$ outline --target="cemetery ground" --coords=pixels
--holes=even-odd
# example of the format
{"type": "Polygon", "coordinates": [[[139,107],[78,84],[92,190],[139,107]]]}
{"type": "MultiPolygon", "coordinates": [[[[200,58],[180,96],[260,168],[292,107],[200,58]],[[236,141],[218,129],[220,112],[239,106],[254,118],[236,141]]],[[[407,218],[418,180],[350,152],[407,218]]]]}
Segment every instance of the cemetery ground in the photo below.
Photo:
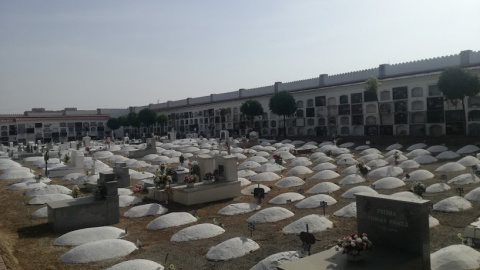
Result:
{"type": "MultiPolygon", "coordinates": [[[[136,218],[123,217],[123,213],[132,207],[120,208],[120,223],[112,225],[128,231],[124,239],[135,243],[139,239],[144,246],[125,257],[92,263],[80,264],[64,264],[59,258],[72,247],[53,246],[54,240],[62,234],[53,234],[45,218],[36,219],[31,217],[31,213],[43,206],[28,205],[29,197],[25,196],[23,190],[8,190],[8,186],[16,182],[16,180],[0,180],[0,203],[2,211],[0,213],[0,252],[8,269],[59,269],[104,269],[123,261],[134,259],[148,259],[159,263],[166,267],[173,263],[177,269],[249,269],[259,261],[272,254],[284,251],[302,251],[302,244],[298,236],[283,234],[282,228],[301,217],[312,214],[323,215],[323,209],[318,207],[311,209],[297,209],[294,202],[290,205],[280,205],[295,213],[294,217],[272,223],[256,224],[251,238],[246,221],[254,212],[231,216],[224,216],[217,214],[218,210],[232,203],[257,201],[253,196],[243,195],[234,199],[191,206],[185,206],[173,203],[160,203],[168,208],[169,212],[192,211],[196,210],[199,218],[196,224],[220,222],[226,230],[225,234],[202,240],[175,243],[170,241],[171,235],[193,224],[153,231],[146,229],[147,224],[157,217],[151,216],[136,218]],[[244,236],[252,239],[260,245],[260,249],[239,258],[217,262],[209,261],[204,257],[210,247],[228,239],[240,236],[244,236]]],[[[464,228],[478,218],[480,211],[480,203],[472,202],[473,208],[453,213],[438,212],[431,210],[431,215],[440,221],[440,225],[430,228],[430,252],[432,253],[444,247],[462,243],[456,234],[463,233],[464,228]]],[[[334,212],[354,201],[341,198],[341,194],[352,187],[371,184],[378,179],[368,178],[366,182],[353,185],[341,186],[340,190],[329,195],[339,202],[326,208],[327,218],[333,222],[333,228],[314,234],[317,240],[310,250],[312,254],[334,247],[340,237],[356,232],[356,218],[341,218],[333,216],[334,212]]],[[[261,202],[262,209],[278,205],[268,204],[269,199],[286,192],[296,192],[300,189],[306,191],[316,184],[327,181],[336,183],[346,176],[344,175],[331,180],[313,180],[308,178],[316,173],[298,176],[306,181],[305,185],[288,188],[279,188],[274,185],[275,181],[260,183],[273,187],[261,202]]],[[[439,193],[424,193],[423,198],[435,203],[445,198],[458,195],[456,189],[457,185],[451,184],[452,189],[439,193]]],[[[443,183],[435,169],[449,161],[442,161],[420,167],[436,175],[433,179],[421,181],[426,187],[435,183],[443,183]]],[[[387,190],[376,190],[382,194],[390,194],[408,190],[413,186],[413,182],[408,182],[405,186],[387,190]]],[[[72,188],[72,184],[59,178],[53,178],[52,183],[72,188]]],[[[465,194],[479,186],[479,184],[462,185],[465,194]]],[[[154,202],[144,198],[145,194],[135,193],[145,203],[154,202]]],[[[460,174],[460,172],[446,173],[448,180],[460,174]]],[[[404,169],[404,173],[397,177],[401,179],[407,173],[417,169],[404,169]]],[[[339,172],[348,166],[343,165],[336,168],[339,172]]],[[[289,168],[288,161],[283,177],[289,168]]],[[[385,147],[376,147],[382,151],[385,147]]]]}

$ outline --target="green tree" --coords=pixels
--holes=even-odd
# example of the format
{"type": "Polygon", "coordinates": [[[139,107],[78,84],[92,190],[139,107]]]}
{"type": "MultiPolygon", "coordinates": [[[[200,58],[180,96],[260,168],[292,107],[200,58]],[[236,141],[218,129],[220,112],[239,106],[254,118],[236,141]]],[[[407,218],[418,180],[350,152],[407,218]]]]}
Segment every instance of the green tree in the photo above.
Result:
{"type": "Polygon", "coordinates": [[[127,124],[130,128],[129,129],[131,133],[130,136],[132,138],[136,138],[136,136],[138,132],[137,128],[140,126],[140,122],[139,122],[137,113],[133,112],[131,112],[126,116],[127,120],[127,124]]]}
{"type": "Polygon", "coordinates": [[[296,112],[297,108],[295,99],[292,94],[286,91],[280,91],[273,95],[270,99],[269,103],[269,107],[270,111],[279,116],[283,116],[283,122],[284,136],[287,137],[286,128],[286,116],[292,115],[296,112]]]}
{"type": "Polygon", "coordinates": [[[374,76],[370,76],[366,81],[364,87],[365,91],[375,96],[375,99],[377,103],[377,108],[379,116],[379,121],[380,127],[379,132],[381,135],[381,128],[383,124],[382,113],[380,110],[380,105],[378,97],[378,90],[381,85],[381,82],[374,76]]]}
{"type": "Polygon", "coordinates": [[[168,120],[168,116],[164,114],[158,114],[156,117],[155,122],[161,125],[163,131],[165,124],[167,124],[168,120]]]}
{"type": "Polygon", "coordinates": [[[116,118],[109,118],[106,124],[108,128],[112,130],[112,134],[116,129],[120,128],[120,124],[118,119],[116,118]]]}
{"type": "Polygon", "coordinates": [[[254,127],[253,122],[255,116],[258,116],[263,115],[264,111],[262,106],[258,101],[254,100],[248,100],[244,102],[243,102],[240,108],[240,112],[245,115],[247,116],[247,118],[251,124],[252,129],[254,127]]]}
{"type": "Polygon", "coordinates": [[[138,114],[138,120],[140,125],[143,124],[147,126],[148,130],[149,133],[150,131],[151,126],[155,123],[156,119],[156,112],[149,108],[143,108],[138,114]]]}
{"type": "Polygon", "coordinates": [[[127,117],[124,115],[117,118],[118,123],[121,127],[125,127],[129,126],[127,117]]]}
{"type": "Polygon", "coordinates": [[[137,113],[133,112],[132,112],[127,115],[127,120],[128,126],[137,127],[139,127],[140,122],[139,121],[137,113]]]}
{"type": "Polygon", "coordinates": [[[462,104],[464,130],[464,134],[467,134],[467,129],[465,113],[465,106],[464,101],[465,97],[469,97],[477,95],[480,91],[480,81],[477,75],[473,74],[466,70],[458,67],[455,67],[446,69],[442,72],[437,83],[439,89],[442,93],[444,95],[445,99],[450,101],[455,105],[459,99],[462,104]]]}
{"type": "Polygon", "coordinates": [[[220,108],[219,111],[220,117],[221,115],[222,128],[225,129],[226,116],[230,113],[230,109],[224,108],[220,108]]]}

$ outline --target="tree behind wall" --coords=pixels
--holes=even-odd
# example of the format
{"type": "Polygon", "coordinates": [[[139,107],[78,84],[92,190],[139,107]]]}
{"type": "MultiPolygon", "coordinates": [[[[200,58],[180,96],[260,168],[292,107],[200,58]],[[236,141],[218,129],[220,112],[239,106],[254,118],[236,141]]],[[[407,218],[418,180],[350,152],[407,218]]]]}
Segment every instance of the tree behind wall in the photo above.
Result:
{"type": "Polygon", "coordinates": [[[167,125],[168,120],[168,116],[164,114],[158,114],[155,119],[156,123],[160,124],[161,128],[161,130],[163,130],[165,125],[166,123],[167,125]]]}
{"type": "Polygon", "coordinates": [[[132,129],[131,129],[133,134],[130,135],[136,138],[136,133],[138,133],[138,131],[136,129],[140,126],[140,122],[139,122],[137,113],[133,112],[132,112],[128,114],[126,118],[127,118],[127,122],[129,127],[132,127],[132,129]]]}
{"type": "Polygon", "coordinates": [[[280,91],[271,97],[269,103],[269,109],[275,114],[283,117],[283,122],[284,136],[287,137],[286,126],[286,116],[292,115],[296,112],[297,108],[296,102],[294,97],[288,92],[284,91],[280,91]]]}
{"type": "Polygon", "coordinates": [[[437,84],[445,99],[451,101],[454,105],[459,99],[462,104],[463,115],[464,133],[467,136],[467,123],[465,115],[465,106],[464,101],[465,97],[471,97],[477,95],[480,91],[480,81],[478,76],[464,69],[456,67],[452,67],[454,68],[449,68],[443,71],[440,76],[437,84]]]}
{"type": "Polygon", "coordinates": [[[382,128],[383,124],[382,117],[382,112],[380,111],[380,107],[378,95],[378,88],[380,87],[381,83],[375,76],[370,76],[366,81],[364,87],[365,91],[375,96],[379,118],[379,124],[380,124],[378,133],[383,137],[382,128]]]}
{"type": "Polygon", "coordinates": [[[146,109],[142,109],[138,114],[138,120],[140,124],[143,124],[147,126],[149,131],[147,132],[150,132],[150,127],[155,123],[156,119],[156,114],[153,110],[149,108],[144,108],[146,109]]]}
{"type": "Polygon", "coordinates": [[[225,123],[226,121],[226,116],[230,113],[229,109],[225,108],[221,108],[220,107],[219,112],[221,119],[222,125],[222,129],[226,129],[225,123]]]}
{"type": "Polygon", "coordinates": [[[252,128],[254,127],[254,117],[257,116],[263,115],[264,111],[262,106],[258,101],[254,100],[248,100],[244,102],[243,102],[240,108],[240,112],[245,115],[246,115],[250,123],[252,128]]]}
{"type": "Polygon", "coordinates": [[[109,118],[106,124],[108,128],[112,130],[112,135],[116,129],[120,128],[120,123],[118,119],[116,118],[109,118]]]}

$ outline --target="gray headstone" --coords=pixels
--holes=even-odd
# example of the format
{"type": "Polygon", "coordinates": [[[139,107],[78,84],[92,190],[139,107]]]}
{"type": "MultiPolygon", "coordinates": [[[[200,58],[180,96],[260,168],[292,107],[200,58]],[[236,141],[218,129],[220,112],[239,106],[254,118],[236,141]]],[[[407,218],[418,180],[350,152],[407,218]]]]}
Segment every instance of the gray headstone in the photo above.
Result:
{"type": "Polygon", "coordinates": [[[430,213],[429,201],[425,200],[417,201],[413,201],[407,198],[395,197],[384,195],[374,195],[367,193],[356,193],[357,217],[357,225],[358,233],[366,233],[376,247],[381,246],[394,249],[415,255],[411,258],[409,263],[417,269],[430,270],[429,211],[430,213]]]}

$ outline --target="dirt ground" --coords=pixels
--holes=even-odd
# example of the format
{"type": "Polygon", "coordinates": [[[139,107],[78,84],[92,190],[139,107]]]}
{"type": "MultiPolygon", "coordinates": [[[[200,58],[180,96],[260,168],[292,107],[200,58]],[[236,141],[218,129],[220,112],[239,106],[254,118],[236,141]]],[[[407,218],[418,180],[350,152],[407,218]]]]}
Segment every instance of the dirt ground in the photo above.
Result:
{"type": "MultiPolygon", "coordinates": [[[[226,233],[209,239],[179,243],[170,242],[171,236],[176,232],[192,224],[155,231],[146,230],[146,225],[156,217],[151,216],[139,218],[127,218],[122,216],[130,207],[120,208],[120,223],[113,226],[120,228],[128,228],[128,234],[125,239],[134,242],[138,239],[143,242],[144,247],[123,258],[108,260],[96,263],[80,264],[64,264],[59,259],[70,247],[53,246],[54,239],[61,235],[52,233],[46,219],[31,218],[31,213],[44,206],[26,205],[30,198],[24,195],[24,191],[11,191],[6,188],[16,180],[0,180],[0,203],[2,211],[0,213],[0,252],[8,269],[14,270],[45,269],[66,269],[104,269],[120,262],[132,259],[148,259],[167,266],[174,264],[176,269],[213,269],[217,270],[224,269],[232,270],[249,269],[259,261],[268,256],[278,252],[302,249],[300,238],[294,235],[284,235],[281,231],[283,227],[304,216],[311,214],[323,214],[322,208],[308,209],[297,209],[293,206],[283,206],[294,211],[295,216],[275,223],[256,224],[252,239],[260,245],[260,249],[242,257],[224,262],[207,261],[205,255],[210,247],[230,238],[240,236],[251,237],[245,220],[253,214],[250,213],[229,217],[217,215],[218,210],[232,203],[256,201],[252,196],[243,196],[233,199],[188,207],[171,203],[165,206],[172,212],[197,210],[199,217],[198,223],[213,223],[213,219],[223,223],[226,233]]],[[[462,243],[457,234],[463,232],[463,228],[480,216],[480,203],[473,203],[473,208],[455,213],[444,213],[432,211],[431,215],[439,220],[440,225],[430,229],[430,251],[434,252],[449,245],[462,243]]],[[[339,202],[326,208],[326,215],[334,224],[333,228],[323,232],[315,233],[317,241],[312,247],[312,254],[325,250],[335,245],[337,238],[356,232],[356,219],[334,218],[333,213],[353,201],[339,197],[347,190],[357,185],[349,185],[330,195],[339,202]]],[[[286,192],[295,192],[300,188],[305,190],[322,181],[308,179],[313,174],[304,176],[307,180],[305,186],[281,189],[274,186],[275,181],[266,183],[273,188],[262,202],[262,208],[270,207],[269,200],[279,194],[286,192]]],[[[424,194],[424,198],[435,203],[445,198],[456,195],[455,186],[451,184],[452,190],[438,194],[424,194]]],[[[435,178],[423,182],[425,186],[444,181],[439,179],[439,173],[435,173],[434,169],[447,162],[438,162],[431,165],[423,165],[420,169],[426,169],[435,174],[435,178]]],[[[406,186],[390,190],[377,190],[382,194],[390,194],[410,189],[412,185],[408,182],[406,186]]],[[[53,178],[53,184],[60,184],[72,188],[67,181],[53,178]]],[[[447,173],[448,178],[471,171],[468,167],[466,171],[447,173]]],[[[462,186],[466,193],[480,185],[480,184],[462,186]]],[[[148,203],[153,202],[144,198],[145,194],[134,194],[148,203]]],[[[331,181],[337,183],[344,177],[343,175],[331,181]]],[[[347,166],[339,166],[336,170],[340,172],[347,166]]],[[[404,174],[397,177],[402,178],[405,174],[414,170],[404,170],[404,174]]],[[[369,183],[373,183],[375,179],[369,179],[369,183]]],[[[358,157],[358,150],[354,155],[358,157]]]]}

